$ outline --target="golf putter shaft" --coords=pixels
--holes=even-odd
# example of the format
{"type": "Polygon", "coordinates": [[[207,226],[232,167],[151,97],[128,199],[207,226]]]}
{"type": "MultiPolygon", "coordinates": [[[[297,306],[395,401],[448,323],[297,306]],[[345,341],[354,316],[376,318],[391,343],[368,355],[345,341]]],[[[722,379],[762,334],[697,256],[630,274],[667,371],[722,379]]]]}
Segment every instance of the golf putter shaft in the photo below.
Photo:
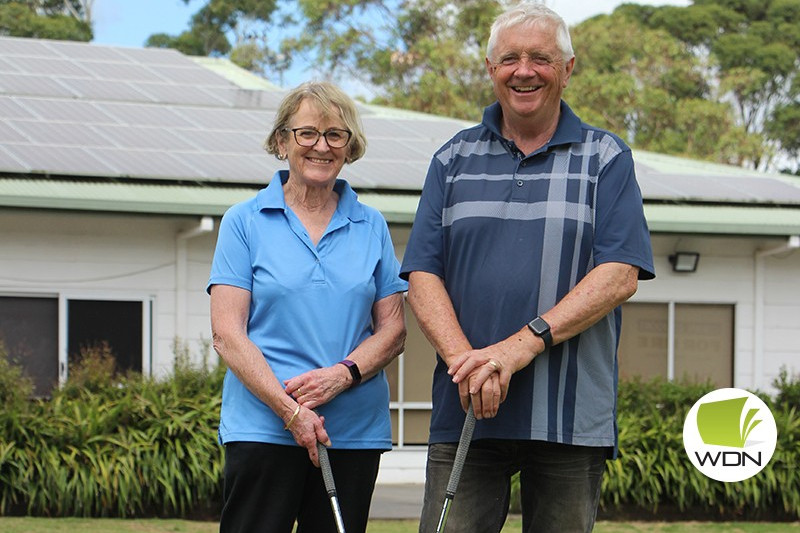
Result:
{"type": "Polygon", "coordinates": [[[319,461],[325,487],[330,499],[331,506],[334,516],[338,533],[346,533],[336,491],[331,467],[326,447],[322,443],[318,441],[317,446],[319,461]]]}
{"type": "Polygon", "coordinates": [[[449,513],[450,506],[455,495],[456,489],[459,483],[476,422],[471,402],[470,403],[466,415],[461,435],[454,460],[452,469],[446,490],[445,498],[436,533],[443,533],[449,513]]]}

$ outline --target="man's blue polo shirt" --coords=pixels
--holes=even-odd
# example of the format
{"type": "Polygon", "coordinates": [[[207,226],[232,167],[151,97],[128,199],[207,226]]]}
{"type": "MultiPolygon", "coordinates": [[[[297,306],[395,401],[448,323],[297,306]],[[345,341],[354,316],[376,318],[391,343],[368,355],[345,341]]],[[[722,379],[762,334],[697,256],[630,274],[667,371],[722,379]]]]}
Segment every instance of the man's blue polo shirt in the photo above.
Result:
{"type": "MultiPolygon", "coordinates": [[[[392,294],[406,290],[406,284],[398,275],[399,267],[386,222],[378,211],[358,202],[356,194],[344,180],[336,180],[335,190],[339,195],[338,206],[324,235],[315,248],[295,214],[286,206],[282,185],[288,178],[288,171],[278,171],[268,186],[251,199],[231,207],[222,219],[208,287],[217,284],[232,285],[252,292],[247,335],[258,346],[280,382],[312,369],[333,365],[342,360],[372,333],[372,309],[375,302],[392,294]]],[[[378,375],[340,394],[329,403],[318,408],[317,412],[325,417],[325,425],[334,448],[369,449],[390,449],[389,386],[382,370],[378,375]]],[[[284,422],[247,389],[229,370],[224,381],[219,437],[221,442],[250,441],[296,445],[291,433],[283,430],[284,422]]]]}
{"type": "MultiPolygon", "coordinates": [[[[482,348],[508,337],[533,318],[555,306],[595,265],[616,261],[640,267],[640,279],[654,278],[651,246],[630,149],[614,134],[586,125],[562,102],[559,123],[551,141],[527,157],[501,135],[501,107],[496,103],[486,109],[482,124],[460,132],[437,152],[431,162],[401,270],[404,279],[413,271],[427,271],[443,278],[461,327],[474,348],[482,348]]],[[[616,441],[616,353],[622,316],[618,308],[581,334],[536,357],[531,365],[513,375],[508,396],[495,418],[481,421],[475,428],[475,438],[541,440],[591,446],[614,446],[616,441]]],[[[430,442],[458,442],[464,416],[456,390],[441,359],[437,358],[433,387],[433,407],[430,442]]]]}

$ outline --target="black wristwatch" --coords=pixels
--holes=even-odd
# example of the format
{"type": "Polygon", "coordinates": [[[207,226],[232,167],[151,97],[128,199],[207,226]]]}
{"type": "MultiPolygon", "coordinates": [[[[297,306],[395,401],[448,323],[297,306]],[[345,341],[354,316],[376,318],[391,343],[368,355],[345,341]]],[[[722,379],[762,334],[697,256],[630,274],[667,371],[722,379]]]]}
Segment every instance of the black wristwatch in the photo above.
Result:
{"type": "Polygon", "coordinates": [[[353,387],[359,385],[362,379],[360,371],[356,363],[351,360],[345,359],[337,363],[346,366],[349,370],[353,380],[352,385],[353,387]]]}
{"type": "Polygon", "coordinates": [[[545,350],[548,350],[552,345],[553,341],[549,324],[545,320],[540,317],[536,317],[527,324],[529,329],[531,330],[533,334],[539,337],[543,340],[545,346],[545,350]]]}

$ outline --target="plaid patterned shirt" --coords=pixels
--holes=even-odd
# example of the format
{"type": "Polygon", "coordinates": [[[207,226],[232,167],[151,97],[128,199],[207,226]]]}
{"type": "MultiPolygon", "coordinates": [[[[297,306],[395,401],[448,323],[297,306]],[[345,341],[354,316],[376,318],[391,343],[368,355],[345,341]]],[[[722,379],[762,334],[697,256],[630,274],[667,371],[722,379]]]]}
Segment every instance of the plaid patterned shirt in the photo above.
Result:
{"type": "MultiPolygon", "coordinates": [[[[651,246],[630,150],[618,136],[583,123],[563,101],[558,126],[550,142],[527,157],[500,134],[502,108],[496,103],[486,109],[482,123],[457,134],[436,153],[431,162],[401,270],[404,277],[413,271],[427,271],[443,278],[462,329],[475,349],[500,341],[522,328],[529,320],[553,307],[597,264],[616,261],[640,267],[640,279],[654,278],[651,246]]],[[[594,446],[616,446],[617,345],[622,317],[618,308],[583,333],[550,349],[512,377],[509,394],[496,417],[477,424],[475,438],[539,440],[594,446]]],[[[463,418],[456,389],[438,356],[433,385],[433,407],[430,442],[458,442],[463,418]]]]}

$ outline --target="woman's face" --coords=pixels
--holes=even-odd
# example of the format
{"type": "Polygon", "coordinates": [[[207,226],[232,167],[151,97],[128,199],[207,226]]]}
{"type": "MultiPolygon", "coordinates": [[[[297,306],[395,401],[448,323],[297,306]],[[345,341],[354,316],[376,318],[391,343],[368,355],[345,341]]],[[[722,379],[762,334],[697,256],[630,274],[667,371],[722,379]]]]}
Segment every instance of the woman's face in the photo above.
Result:
{"type": "MultiPolygon", "coordinates": [[[[286,155],[289,166],[290,179],[294,179],[307,186],[328,186],[334,182],[342,168],[349,153],[349,144],[339,148],[332,148],[322,134],[313,146],[300,146],[295,139],[295,135],[291,130],[284,135],[279,136],[278,144],[281,153],[286,155]]],[[[316,130],[323,133],[333,129],[338,130],[347,130],[344,122],[337,113],[328,117],[323,116],[312,102],[307,99],[302,101],[297,111],[290,120],[287,129],[307,128],[316,130]]],[[[298,139],[302,139],[302,132],[298,132],[298,139]]]]}

